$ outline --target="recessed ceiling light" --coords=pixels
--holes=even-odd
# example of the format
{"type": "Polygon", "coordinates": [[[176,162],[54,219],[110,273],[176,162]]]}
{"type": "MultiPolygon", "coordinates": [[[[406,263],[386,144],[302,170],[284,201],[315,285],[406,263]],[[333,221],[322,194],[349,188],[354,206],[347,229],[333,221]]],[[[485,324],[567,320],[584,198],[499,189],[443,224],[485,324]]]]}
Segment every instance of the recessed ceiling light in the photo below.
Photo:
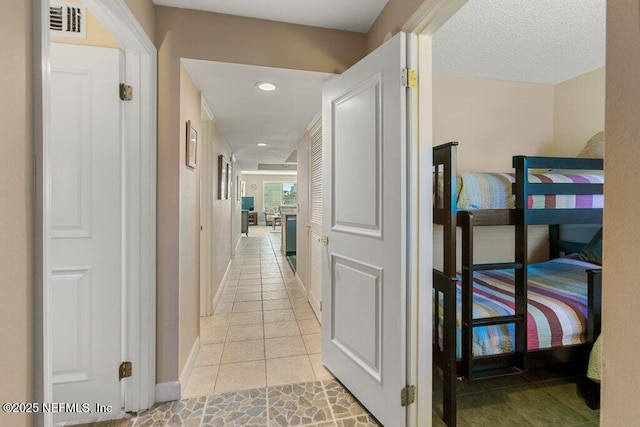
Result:
{"type": "Polygon", "coordinates": [[[260,90],[270,92],[270,91],[274,91],[278,88],[277,84],[270,82],[262,81],[264,82],[257,82],[256,85],[260,90]]]}
{"type": "Polygon", "coordinates": [[[263,147],[268,145],[265,143],[258,143],[257,145],[263,147]]]}

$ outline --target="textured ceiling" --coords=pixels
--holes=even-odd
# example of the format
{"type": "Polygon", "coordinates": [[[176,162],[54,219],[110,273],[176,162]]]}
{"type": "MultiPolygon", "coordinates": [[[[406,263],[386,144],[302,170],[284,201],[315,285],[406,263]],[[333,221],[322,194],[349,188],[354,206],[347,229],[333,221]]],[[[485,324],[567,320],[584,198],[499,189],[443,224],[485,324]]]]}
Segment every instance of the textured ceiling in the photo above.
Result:
{"type": "Polygon", "coordinates": [[[367,33],[369,29],[386,4],[388,0],[272,0],[268,1],[260,0],[153,0],[156,5],[194,9],[212,12],[277,21],[320,27],[367,33]]]}
{"type": "Polygon", "coordinates": [[[470,0],[466,5],[438,30],[433,39],[433,71],[438,74],[530,82],[556,84],[605,65],[605,22],[606,0],[470,0]]]}
{"type": "Polygon", "coordinates": [[[296,147],[298,141],[321,108],[321,94],[323,83],[335,75],[333,74],[244,65],[187,59],[182,59],[184,64],[196,85],[202,93],[215,118],[217,124],[243,170],[258,170],[258,164],[284,164],[296,147]],[[275,92],[261,92],[255,86],[255,82],[268,81],[277,83],[279,87],[275,92]],[[257,143],[266,143],[267,147],[259,147],[257,143]]]}

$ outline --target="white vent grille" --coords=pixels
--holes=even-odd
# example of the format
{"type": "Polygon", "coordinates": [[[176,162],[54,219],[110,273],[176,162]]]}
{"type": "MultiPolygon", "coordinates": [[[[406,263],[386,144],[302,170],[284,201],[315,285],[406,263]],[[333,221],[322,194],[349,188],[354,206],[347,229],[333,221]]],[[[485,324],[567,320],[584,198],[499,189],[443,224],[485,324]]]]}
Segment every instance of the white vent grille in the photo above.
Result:
{"type": "Polygon", "coordinates": [[[86,6],[74,3],[51,2],[50,7],[50,30],[52,35],[57,36],[81,38],[86,38],[86,6]]]}
{"type": "Polygon", "coordinates": [[[322,223],[322,126],[318,126],[312,133],[310,136],[311,142],[309,151],[310,155],[310,216],[311,222],[321,225],[322,223]]]}

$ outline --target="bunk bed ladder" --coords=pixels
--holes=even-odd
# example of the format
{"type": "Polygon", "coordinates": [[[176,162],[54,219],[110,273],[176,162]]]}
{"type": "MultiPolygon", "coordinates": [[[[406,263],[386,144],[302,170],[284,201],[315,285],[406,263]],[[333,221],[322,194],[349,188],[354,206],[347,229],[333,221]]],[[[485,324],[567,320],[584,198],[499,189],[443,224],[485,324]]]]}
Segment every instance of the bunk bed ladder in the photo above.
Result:
{"type": "MultiPolygon", "coordinates": [[[[528,294],[527,290],[528,284],[528,208],[528,198],[524,195],[528,194],[528,188],[529,184],[528,180],[529,172],[528,161],[525,156],[515,156],[513,165],[516,170],[515,215],[515,262],[519,264],[520,268],[515,269],[515,314],[523,316],[526,319],[528,311],[528,294]]],[[[515,342],[516,366],[523,371],[526,371],[527,335],[527,328],[526,321],[515,325],[515,342]]]]}
{"type": "Polygon", "coordinates": [[[473,328],[505,324],[514,324],[516,331],[516,350],[518,346],[518,329],[526,329],[526,313],[518,312],[517,294],[514,314],[484,318],[473,318],[473,290],[474,282],[473,277],[474,271],[508,269],[522,270],[525,266],[520,262],[512,262],[477,264],[473,264],[474,230],[474,216],[472,212],[461,210],[458,214],[458,223],[462,229],[462,271],[461,275],[462,287],[462,342],[461,373],[466,382],[494,377],[521,374],[524,370],[524,364],[519,362],[524,361],[524,357],[520,357],[518,353],[480,358],[475,358],[473,354],[473,328]],[[487,366],[480,366],[484,362],[487,366]]]}
{"type": "Polygon", "coordinates": [[[433,213],[434,223],[443,225],[443,266],[442,271],[433,268],[433,285],[436,292],[435,297],[434,324],[436,327],[433,335],[434,361],[443,371],[443,420],[449,426],[456,426],[456,418],[457,395],[456,391],[457,370],[455,346],[456,338],[456,234],[457,230],[456,193],[457,189],[455,184],[457,177],[450,172],[456,171],[456,152],[457,142],[451,142],[433,148],[434,182],[434,200],[433,213]],[[438,328],[440,313],[439,294],[443,295],[443,332],[440,338],[438,328]],[[440,339],[442,340],[442,349],[440,349],[440,339]]]}

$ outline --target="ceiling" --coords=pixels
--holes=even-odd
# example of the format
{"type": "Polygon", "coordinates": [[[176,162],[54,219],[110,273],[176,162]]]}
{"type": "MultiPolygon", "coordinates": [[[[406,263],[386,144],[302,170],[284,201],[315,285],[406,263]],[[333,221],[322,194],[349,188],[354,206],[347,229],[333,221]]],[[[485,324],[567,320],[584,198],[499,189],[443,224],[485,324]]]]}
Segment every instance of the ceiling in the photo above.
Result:
{"type": "Polygon", "coordinates": [[[284,164],[296,148],[297,143],[321,108],[321,97],[322,85],[334,74],[234,64],[188,59],[182,59],[184,64],[196,85],[202,93],[215,118],[217,124],[227,143],[237,158],[240,168],[245,171],[258,170],[258,164],[284,164]],[[278,89],[272,92],[264,92],[257,89],[254,84],[261,81],[270,81],[278,84],[278,89]],[[259,147],[257,143],[267,143],[266,147],[259,147]]]}
{"type": "Polygon", "coordinates": [[[272,0],[268,1],[260,0],[153,0],[154,4],[166,6],[200,10],[225,14],[292,23],[296,24],[366,33],[386,4],[388,0],[272,0]]]}
{"type": "Polygon", "coordinates": [[[556,84],[605,65],[605,24],[606,0],[470,0],[466,5],[438,30],[433,39],[433,71],[438,74],[541,83],[556,84]]]}

